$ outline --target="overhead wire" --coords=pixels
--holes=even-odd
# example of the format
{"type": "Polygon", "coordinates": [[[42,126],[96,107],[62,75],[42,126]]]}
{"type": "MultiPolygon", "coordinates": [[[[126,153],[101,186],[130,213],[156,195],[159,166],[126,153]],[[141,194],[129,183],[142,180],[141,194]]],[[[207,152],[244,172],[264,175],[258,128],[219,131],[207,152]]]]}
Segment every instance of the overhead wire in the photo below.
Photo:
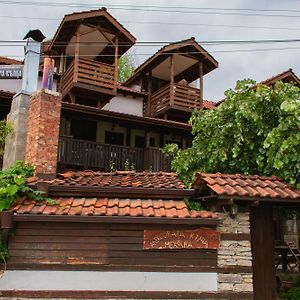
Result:
{"type": "MultiPolygon", "coordinates": [[[[237,53],[250,52],[248,53],[255,52],[276,51],[287,50],[299,50],[300,48],[300,47],[285,47],[283,48],[263,48],[249,49],[219,50],[213,50],[209,52],[210,54],[215,53],[237,53]]],[[[104,54],[100,55],[88,54],[80,54],[80,57],[112,57],[115,55],[113,54],[104,54]]],[[[196,52],[173,52],[163,53],[160,55],[181,54],[194,54],[207,53],[205,52],[198,51],[196,52]]],[[[129,52],[128,56],[151,56],[154,54],[152,53],[138,53],[130,54],[129,52]]],[[[14,58],[22,58],[25,56],[23,55],[8,55],[9,57],[14,58]]],[[[62,56],[58,55],[51,55],[52,58],[59,58],[62,56]]],[[[44,57],[48,57],[48,55],[41,55],[42,59],[44,57]]],[[[75,57],[75,55],[68,55],[68,57],[75,57]]]]}
{"type": "MultiPolygon", "coordinates": [[[[243,25],[221,24],[196,23],[174,22],[151,21],[133,21],[121,20],[118,22],[128,24],[135,24],[156,25],[162,25],[183,26],[195,26],[216,27],[236,28],[257,29],[278,30],[284,30],[299,31],[300,29],[300,28],[296,27],[284,27],[262,26],[257,26],[243,25]]],[[[58,21],[62,19],[60,18],[56,18],[38,17],[18,16],[14,16],[0,15],[0,18],[15,19],[39,20],[46,21],[58,21]]]]}
{"type": "MultiPolygon", "coordinates": [[[[261,44],[284,43],[296,43],[300,42],[300,38],[298,39],[273,39],[251,40],[202,40],[204,41],[194,40],[198,43],[202,45],[219,45],[242,44],[261,44]]],[[[154,41],[156,40],[150,41],[136,41],[135,46],[165,46],[171,44],[178,44],[186,46],[195,44],[188,39],[187,40],[177,41],[179,42],[169,41],[154,41]]],[[[11,43],[12,45],[21,46],[27,42],[23,40],[0,40],[0,47],[2,43],[11,43]]],[[[79,44],[88,46],[95,45],[107,45],[107,42],[99,41],[83,41],[79,44]]],[[[76,41],[58,41],[54,42],[55,46],[59,46],[63,47],[71,44],[76,44],[76,41]]],[[[119,42],[119,46],[127,47],[132,45],[132,43],[126,42],[119,42]]],[[[45,41],[45,43],[52,41],[50,39],[49,41],[45,41]]],[[[113,47],[115,45],[110,45],[113,47]]]]}
{"type": "MultiPolygon", "coordinates": [[[[285,9],[281,10],[277,9],[277,10],[256,9],[216,8],[178,7],[174,7],[152,6],[124,5],[101,4],[101,6],[106,6],[110,9],[114,10],[124,10],[154,12],[181,13],[193,14],[222,15],[230,15],[253,16],[276,17],[300,18],[300,15],[273,14],[267,14],[264,12],[290,12],[295,13],[300,11],[296,10],[287,10],[285,9]],[[247,11],[251,13],[244,13],[238,11],[247,11]],[[265,13],[257,13],[261,11],[265,13]],[[210,10],[216,10],[214,11],[208,11],[210,10]]],[[[54,2],[21,1],[14,1],[0,0],[0,3],[10,5],[19,5],[42,6],[56,7],[89,8],[99,8],[100,4],[78,3],[54,2]]]]}

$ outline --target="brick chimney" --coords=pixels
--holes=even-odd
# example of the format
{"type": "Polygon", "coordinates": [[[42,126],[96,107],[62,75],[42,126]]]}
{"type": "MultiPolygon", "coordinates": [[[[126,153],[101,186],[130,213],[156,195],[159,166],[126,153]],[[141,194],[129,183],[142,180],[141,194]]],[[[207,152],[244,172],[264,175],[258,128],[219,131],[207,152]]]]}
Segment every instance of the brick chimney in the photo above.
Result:
{"type": "Polygon", "coordinates": [[[31,164],[35,167],[35,171],[36,175],[55,175],[56,173],[59,130],[60,123],[61,103],[61,97],[58,93],[47,90],[43,90],[32,94],[30,98],[28,121],[28,128],[25,157],[25,161],[31,164]]]}

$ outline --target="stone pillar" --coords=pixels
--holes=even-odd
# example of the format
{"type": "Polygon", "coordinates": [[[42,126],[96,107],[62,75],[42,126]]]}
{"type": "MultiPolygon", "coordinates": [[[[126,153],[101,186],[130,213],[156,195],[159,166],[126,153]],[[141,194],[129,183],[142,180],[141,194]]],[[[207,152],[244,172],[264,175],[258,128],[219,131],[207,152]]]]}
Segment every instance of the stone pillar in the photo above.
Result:
{"type": "Polygon", "coordinates": [[[217,228],[221,233],[221,243],[218,252],[218,267],[224,269],[224,273],[218,273],[218,292],[232,292],[237,293],[244,292],[253,293],[252,257],[250,235],[250,216],[249,212],[237,213],[237,217],[233,219],[224,213],[218,213],[219,217],[221,217],[223,221],[217,228]]]}
{"type": "Polygon", "coordinates": [[[28,123],[29,97],[30,98],[29,94],[22,91],[14,96],[12,103],[10,112],[7,117],[7,122],[11,124],[14,130],[7,136],[5,143],[5,147],[3,161],[3,170],[15,164],[16,161],[20,160],[24,160],[25,154],[26,143],[28,123]]]}
{"type": "Polygon", "coordinates": [[[26,148],[25,161],[31,164],[35,167],[35,172],[37,175],[42,174],[54,175],[56,173],[58,145],[60,121],[61,105],[61,96],[57,93],[46,90],[42,90],[31,95],[30,100],[30,105],[29,109],[27,143],[26,148]]]}

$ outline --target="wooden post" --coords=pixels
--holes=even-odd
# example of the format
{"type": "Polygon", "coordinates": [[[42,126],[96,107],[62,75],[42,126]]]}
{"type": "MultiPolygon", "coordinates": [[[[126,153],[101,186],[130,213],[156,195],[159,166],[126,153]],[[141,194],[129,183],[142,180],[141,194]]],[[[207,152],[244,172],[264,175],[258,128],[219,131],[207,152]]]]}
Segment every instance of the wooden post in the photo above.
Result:
{"type": "Polygon", "coordinates": [[[69,118],[66,119],[66,123],[65,134],[68,136],[72,135],[71,134],[71,119],[69,118]]]}
{"type": "Polygon", "coordinates": [[[130,147],[131,145],[131,129],[132,128],[128,127],[126,129],[126,146],[130,147]]]}
{"type": "Polygon", "coordinates": [[[164,134],[162,133],[160,133],[159,138],[159,147],[162,148],[164,147],[164,134]]]}
{"type": "Polygon", "coordinates": [[[200,104],[199,106],[200,110],[203,109],[203,62],[199,62],[199,76],[200,84],[199,89],[200,87],[199,96],[200,104]]]}
{"type": "Polygon", "coordinates": [[[152,115],[151,106],[152,108],[151,101],[152,85],[152,72],[150,69],[148,77],[148,96],[147,111],[147,115],[150,116],[152,115]]]}
{"type": "Polygon", "coordinates": [[[115,41],[115,49],[114,66],[114,91],[117,92],[118,73],[118,52],[119,44],[119,40],[118,36],[116,36],[115,41]]]}
{"type": "Polygon", "coordinates": [[[77,82],[79,69],[79,63],[80,47],[80,35],[78,31],[76,34],[76,37],[75,49],[74,66],[74,73],[73,82],[77,82]]]}
{"type": "Polygon", "coordinates": [[[172,107],[174,104],[174,55],[173,53],[170,57],[170,106],[172,107]]]}
{"type": "Polygon", "coordinates": [[[146,131],[146,148],[149,148],[150,146],[150,135],[148,131],[146,131]]]}
{"type": "Polygon", "coordinates": [[[251,208],[250,218],[251,238],[251,244],[253,260],[253,274],[254,296],[254,300],[272,300],[276,299],[276,287],[275,270],[274,247],[273,218],[273,207],[269,204],[260,204],[259,206],[251,208]]]}

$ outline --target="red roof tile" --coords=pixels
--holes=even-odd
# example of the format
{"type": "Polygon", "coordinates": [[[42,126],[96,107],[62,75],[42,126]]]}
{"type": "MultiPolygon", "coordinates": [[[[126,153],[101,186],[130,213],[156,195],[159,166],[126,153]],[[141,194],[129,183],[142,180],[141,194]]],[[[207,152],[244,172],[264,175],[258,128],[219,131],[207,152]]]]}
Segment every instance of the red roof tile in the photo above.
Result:
{"type": "Polygon", "coordinates": [[[8,57],[0,56],[0,64],[5,65],[22,65],[23,63],[22,61],[13,59],[8,57]]]}
{"type": "Polygon", "coordinates": [[[117,87],[118,91],[122,91],[132,94],[138,94],[144,96],[148,95],[146,94],[148,93],[142,92],[137,90],[126,86],[119,82],[118,84],[117,82],[117,87]]]}
{"type": "Polygon", "coordinates": [[[300,191],[293,189],[286,183],[280,179],[274,176],[268,177],[260,176],[256,175],[252,176],[246,176],[239,174],[224,174],[218,173],[212,174],[202,173],[198,173],[195,181],[193,184],[193,188],[200,188],[205,185],[215,192],[218,196],[230,196],[242,198],[244,197],[267,198],[271,198],[279,200],[300,200],[300,191]]]}
{"type": "Polygon", "coordinates": [[[63,215],[94,216],[112,216],[151,217],[161,218],[165,217],[170,218],[218,218],[216,213],[205,211],[189,211],[184,201],[180,200],[162,200],[140,199],[99,198],[56,198],[57,203],[54,206],[43,202],[37,202],[33,200],[25,199],[20,199],[18,203],[14,208],[14,213],[20,215],[24,214],[39,215],[63,215]]]}
{"type": "Polygon", "coordinates": [[[288,82],[292,82],[291,81],[297,84],[298,87],[300,84],[300,80],[293,71],[292,68],[289,69],[273,76],[267,79],[260,82],[260,84],[264,84],[269,86],[274,84],[278,81],[288,82]]]}
{"type": "MultiPolygon", "coordinates": [[[[45,181],[51,185],[68,186],[93,186],[102,187],[106,186],[113,187],[135,187],[163,189],[184,189],[185,187],[182,181],[177,176],[175,173],[158,172],[142,172],[122,171],[118,171],[110,173],[96,172],[88,170],[86,171],[76,172],[68,171],[64,173],[58,174],[56,179],[48,181],[45,181]]],[[[34,178],[29,178],[30,185],[43,181],[42,179],[34,178]]]]}

